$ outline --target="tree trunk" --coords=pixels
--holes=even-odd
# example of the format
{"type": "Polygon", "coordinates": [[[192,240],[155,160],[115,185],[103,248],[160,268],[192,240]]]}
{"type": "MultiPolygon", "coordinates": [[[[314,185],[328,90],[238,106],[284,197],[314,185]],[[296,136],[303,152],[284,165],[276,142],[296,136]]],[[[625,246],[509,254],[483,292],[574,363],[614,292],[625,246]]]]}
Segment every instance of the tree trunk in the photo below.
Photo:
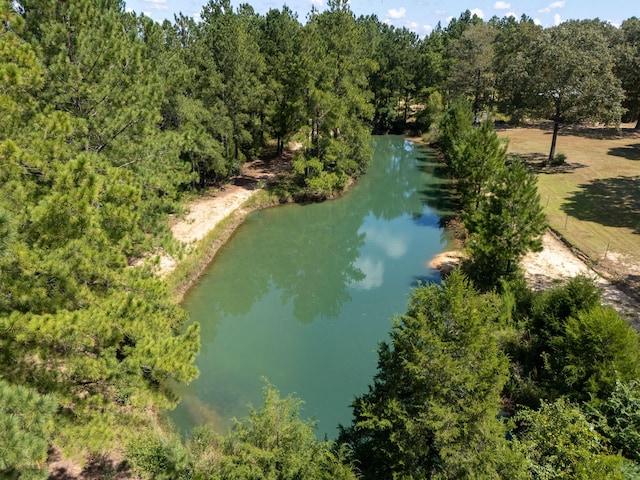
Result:
{"type": "Polygon", "coordinates": [[[637,122],[635,127],[633,128],[636,130],[640,130],[640,114],[639,114],[637,122]]]}
{"type": "Polygon", "coordinates": [[[552,164],[555,154],[556,145],[560,119],[560,109],[558,105],[556,108],[556,113],[554,117],[554,127],[552,141],[551,148],[548,160],[548,164],[552,164]]]}
{"type": "Polygon", "coordinates": [[[559,128],[559,121],[556,119],[554,122],[554,127],[551,147],[549,155],[548,162],[550,164],[552,163],[555,156],[555,152],[556,146],[557,136],[559,128]]]}
{"type": "Polygon", "coordinates": [[[409,100],[409,96],[408,91],[406,91],[404,97],[404,124],[406,127],[408,115],[408,110],[409,104],[408,106],[409,100]]]}
{"type": "Polygon", "coordinates": [[[479,69],[477,72],[476,79],[475,98],[473,103],[474,123],[480,123],[479,117],[480,101],[480,77],[481,73],[479,69]]]}

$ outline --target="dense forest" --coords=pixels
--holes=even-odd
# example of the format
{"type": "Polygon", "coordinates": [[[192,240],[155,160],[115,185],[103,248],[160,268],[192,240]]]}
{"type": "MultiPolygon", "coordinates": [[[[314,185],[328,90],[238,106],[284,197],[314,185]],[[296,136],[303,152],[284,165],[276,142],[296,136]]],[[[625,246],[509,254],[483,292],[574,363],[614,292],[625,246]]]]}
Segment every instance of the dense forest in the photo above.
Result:
{"type": "MultiPolygon", "coordinates": [[[[228,0],[210,0],[197,22],[182,15],[161,24],[126,10],[119,0],[0,0],[0,477],[47,478],[46,455],[51,446],[76,459],[121,450],[136,475],[147,478],[628,478],[640,475],[640,354],[637,335],[614,311],[600,307],[599,291],[581,277],[551,291],[532,293],[517,272],[519,257],[537,247],[545,225],[533,176],[520,161],[510,161],[487,118],[517,123],[529,118],[553,120],[555,135],[563,123],[640,121],[640,21],[634,16],[617,28],[599,20],[569,21],[545,30],[526,17],[483,20],[467,11],[424,38],[369,16],[356,18],[346,0],[329,0],[327,11],[312,10],[303,23],[286,6],[259,16],[247,3],[234,10],[228,0]],[[177,249],[167,225],[187,196],[233,177],[247,159],[280,154],[292,141],[300,145],[293,157],[294,178],[286,195],[309,200],[329,197],[365,172],[370,159],[370,133],[412,131],[431,134],[455,182],[471,259],[443,283],[414,290],[406,314],[397,319],[389,343],[379,347],[379,371],[368,393],[353,403],[354,420],[335,442],[316,441],[312,423],[300,420],[300,402],[265,386],[265,403],[224,437],[202,427],[184,441],[159,425],[158,417],[180,401],[171,385],[195,379],[200,336],[164,281],[134,261],[162,249],[177,249]]],[[[548,160],[556,158],[554,134],[548,160]]]]}

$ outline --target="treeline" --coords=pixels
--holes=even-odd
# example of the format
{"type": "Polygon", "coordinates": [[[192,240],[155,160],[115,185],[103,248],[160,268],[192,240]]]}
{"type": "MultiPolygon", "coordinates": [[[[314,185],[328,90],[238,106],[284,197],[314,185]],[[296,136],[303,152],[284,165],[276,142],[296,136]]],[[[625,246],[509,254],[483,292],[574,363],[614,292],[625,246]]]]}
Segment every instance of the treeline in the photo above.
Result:
{"type": "Polygon", "coordinates": [[[528,119],[552,119],[555,126],[549,160],[555,157],[555,141],[558,129],[564,123],[601,123],[615,125],[621,121],[640,121],[640,79],[638,65],[640,54],[640,21],[636,16],[627,20],[618,28],[599,20],[573,20],[545,29],[526,16],[516,19],[512,17],[492,18],[486,22],[467,11],[443,28],[440,24],[423,40],[406,30],[387,27],[377,28],[377,19],[370,17],[363,19],[371,34],[373,49],[380,69],[371,76],[371,88],[374,94],[376,128],[381,131],[404,129],[408,120],[415,120],[413,128],[425,132],[436,122],[439,114],[457,98],[463,97],[470,101],[475,119],[479,121],[485,116],[504,119],[513,123],[528,119]]]}
{"type": "Polygon", "coordinates": [[[459,224],[455,233],[463,242],[466,254],[461,267],[472,280],[485,291],[500,287],[501,282],[512,280],[521,273],[520,260],[529,251],[538,251],[542,249],[542,234],[547,230],[547,224],[537,189],[537,179],[534,173],[528,170],[520,158],[507,160],[507,144],[499,139],[492,122],[486,121],[474,126],[474,116],[469,102],[460,98],[445,112],[440,116],[434,140],[448,169],[458,196],[459,224]]]}
{"type": "MultiPolygon", "coordinates": [[[[149,268],[130,265],[159,247],[176,250],[167,228],[167,215],[178,212],[185,193],[225,181],[238,172],[243,162],[269,151],[281,154],[288,143],[295,141],[293,193],[306,198],[323,198],[339,190],[368,167],[370,132],[404,131],[410,125],[426,132],[460,96],[470,99],[474,118],[497,111],[515,121],[529,115],[562,121],[585,120],[617,122],[625,106],[630,120],[638,117],[638,20],[632,17],[618,29],[598,21],[569,22],[545,31],[527,18],[483,21],[467,12],[422,40],[409,30],[390,27],[372,16],[356,18],[345,0],[330,0],[326,12],[311,11],[304,25],[287,7],[258,16],[247,3],[234,11],[227,0],[213,0],[204,6],[199,23],[182,15],[161,24],[126,10],[122,1],[0,0],[0,361],[0,475],[46,477],[44,463],[50,444],[70,454],[101,453],[117,446],[125,449],[141,472],[161,476],[146,463],[149,454],[183,473],[199,471],[188,458],[227,459],[202,471],[209,475],[250,477],[264,467],[276,479],[299,468],[318,468],[305,476],[353,477],[346,447],[311,442],[308,423],[296,421],[297,406],[276,400],[269,389],[264,414],[291,420],[295,427],[278,432],[276,444],[264,444],[277,426],[253,416],[226,440],[210,440],[205,431],[186,447],[139,435],[149,426],[149,413],[171,408],[178,401],[170,382],[188,382],[198,374],[193,362],[199,348],[198,325],[183,328],[188,317],[149,268]]],[[[529,178],[524,170],[503,163],[502,153],[488,161],[482,152],[459,151],[497,167],[502,176],[493,178],[490,196],[482,185],[468,199],[479,208],[466,222],[473,235],[488,239],[503,227],[485,222],[486,212],[505,208],[499,188],[529,178]]],[[[475,270],[481,272],[502,247],[493,244],[475,270]]],[[[496,141],[484,127],[468,130],[469,137],[482,136],[487,144],[496,141]]],[[[502,274],[512,271],[515,257],[501,257],[502,274]]],[[[471,167],[451,158],[453,169],[471,167]]]]}

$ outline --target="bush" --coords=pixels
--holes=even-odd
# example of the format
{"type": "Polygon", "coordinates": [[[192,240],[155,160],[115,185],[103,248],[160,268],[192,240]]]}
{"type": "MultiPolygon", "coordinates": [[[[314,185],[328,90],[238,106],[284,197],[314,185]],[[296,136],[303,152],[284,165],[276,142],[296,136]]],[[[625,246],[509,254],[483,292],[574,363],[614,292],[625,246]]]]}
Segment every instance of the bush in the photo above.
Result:
{"type": "Polygon", "coordinates": [[[137,438],[130,443],[127,449],[127,456],[137,474],[143,478],[166,479],[174,479],[185,478],[189,461],[188,454],[178,439],[172,439],[168,440],[152,434],[145,434],[137,438]]]}
{"type": "Polygon", "coordinates": [[[563,165],[566,161],[567,157],[566,154],[562,153],[557,153],[554,157],[551,162],[551,166],[556,166],[563,165]]]}

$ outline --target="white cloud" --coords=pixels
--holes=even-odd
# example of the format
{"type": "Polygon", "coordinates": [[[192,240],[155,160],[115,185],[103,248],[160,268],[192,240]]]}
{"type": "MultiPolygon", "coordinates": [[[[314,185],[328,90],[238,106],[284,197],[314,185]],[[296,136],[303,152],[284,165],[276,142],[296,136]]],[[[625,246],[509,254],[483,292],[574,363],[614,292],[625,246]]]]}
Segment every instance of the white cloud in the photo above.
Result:
{"type": "Polygon", "coordinates": [[[354,262],[353,266],[361,271],[365,278],[359,281],[351,283],[351,286],[364,290],[368,290],[382,286],[384,277],[384,265],[382,261],[374,259],[368,256],[359,258],[354,262]]]}
{"type": "Polygon", "coordinates": [[[382,22],[385,24],[389,25],[391,24],[391,20],[388,18],[387,18],[382,22]]]}
{"type": "Polygon", "coordinates": [[[478,16],[480,18],[484,18],[484,14],[482,10],[478,8],[474,9],[472,9],[471,12],[472,16],[474,14],[478,16]]]}
{"type": "Polygon", "coordinates": [[[442,15],[446,13],[446,11],[444,10],[439,9],[435,10],[435,12],[437,15],[442,15]]]}
{"type": "Polygon", "coordinates": [[[502,1],[498,1],[494,4],[494,8],[500,10],[504,9],[508,9],[511,7],[510,3],[509,3],[502,1]]]}
{"type": "Polygon", "coordinates": [[[393,19],[397,19],[404,18],[406,14],[406,10],[403,6],[398,9],[389,9],[387,13],[389,17],[393,19]]]}
{"type": "Polygon", "coordinates": [[[560,14],[555,14],[554,17],[554,23],[556,26],[563,22],[562,21],[560,14]]]}
{"type": "Polygon", "coordinates": [[[410,22],[408,26],[409,29],[414,30],[414,31],[418,29],[419,25],[419,23],[417,22],[410,22]]]}
{"type": "Polygon", "coordinates": [[[535,25],[541,26],[542,24],[541,20],[537,18],[533,18],[535,19],[533,20],[535,25]]]}
{"type": "Polygon", "coordinates": [[[557,1],[550,4],[546,7],[537,11],[540,13],[550,13],[553,9],[562,8],[565,6],[565,1],[557,1]]]}
{"type": "Polygon", "coordinates": [[[129,7],[128,6],[125,10],[126,13],[131,13],[133,12],[133,8],[129,7]]]}
{"type": "Polygon", "coordinates": [[[402,235],[400,235],[392,231],[388,228],[377,228],[374,227],[361,230],[359,232],[365,233],[367,242],[371,245],[375,246],[383,250],[386,255],[391,258],[398,259],[405,255],[408,249],[407,239],[402,235]]]}
{"type": "Polygon", "coordinates": [[[158,10],[166,10],[169,8],[167,4],[167,0],[143,0],[150,8],[158,10]]]}
{"type": "Polygon", "coordinates": [[[431,33],[431,32],[433,29],[432,25],[426,24],[421,28],[427,33],[431,33]]]}
{"type": "Polygon", "coordinates": [[[311,4],[319,7],[324,5],[325,3],[325,1],[323,0],[310,0],[310,2],[311,4]]]}
{"type": "Polygon", "coordinates": [[[507,17],[511,17],[515,19],[517,19],[517,16],[515,12],[508,12],[503,16],[507,17]]]}

